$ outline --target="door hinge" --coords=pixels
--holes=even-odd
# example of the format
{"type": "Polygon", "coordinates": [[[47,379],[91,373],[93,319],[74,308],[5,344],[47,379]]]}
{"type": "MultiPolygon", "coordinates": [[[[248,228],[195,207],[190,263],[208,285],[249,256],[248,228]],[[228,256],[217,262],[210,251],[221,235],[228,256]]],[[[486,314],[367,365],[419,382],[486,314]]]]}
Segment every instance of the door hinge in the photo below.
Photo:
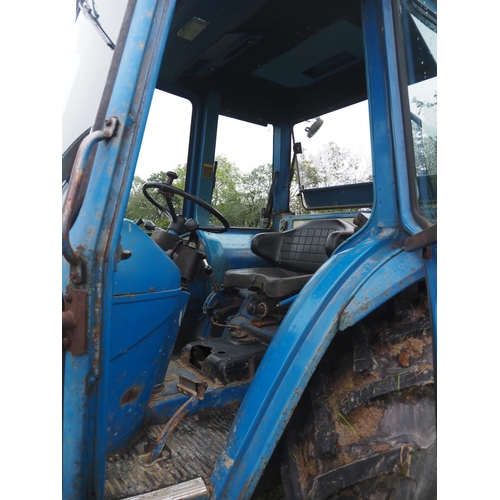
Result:
{"type": "Polygon", "coordinates": [[[64,309],[62,313],[63,346],[75,355],[79,355],[84,354],[86,347],[87,311],[87,291],[75,289],[68,285],[64,298],[64,309]]]}

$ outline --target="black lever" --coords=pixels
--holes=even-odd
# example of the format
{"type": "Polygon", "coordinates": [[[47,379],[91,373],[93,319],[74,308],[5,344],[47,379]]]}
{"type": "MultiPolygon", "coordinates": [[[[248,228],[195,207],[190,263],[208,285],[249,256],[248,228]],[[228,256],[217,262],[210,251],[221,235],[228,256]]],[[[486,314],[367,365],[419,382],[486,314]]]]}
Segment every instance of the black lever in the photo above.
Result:
{"type": "MultiPolygon", "coordinates": [[[[170,212],[174,223],[177,222],[177,216],[171,199],[173,195],[172,193],[164,191],[158,188],[158,193],[162,195],[165,199],[170,212]]],[[[178,175],[172,171],[167,171],[167,179],[165,184],[172,186],[173,181],[177,179],[178,175]]]]}
{"type": "Polygon", "coordinates": [[[168,185],[172,185],[173,180],[175,180],[179,177],[178,176],[175,172],[171,171],[168,171],[167,174],[167,179],[166,184],[168,185]]]}
{"type": "Polygon", "coordinates": [[[206,254],[202,253],[202,261],[204,266],[204,270],[205,272],[209,277],[212,283],[213,287],[216,292],[219,292],[221,289],[217,282],[216,281],[214,276],[213,275],[213,269],[209,264],[206,258],[206,254]]]}

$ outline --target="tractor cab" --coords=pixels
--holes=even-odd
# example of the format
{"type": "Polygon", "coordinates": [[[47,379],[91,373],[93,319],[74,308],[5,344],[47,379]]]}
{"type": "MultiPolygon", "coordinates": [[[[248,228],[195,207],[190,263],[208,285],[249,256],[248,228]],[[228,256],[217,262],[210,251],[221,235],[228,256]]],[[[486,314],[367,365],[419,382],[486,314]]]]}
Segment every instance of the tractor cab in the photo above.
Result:
{"type": "MultiPolygon", "coordinates": [[[[297,436],[307,391],[317,391],[317,380],[331,380],[324,370],[343,365],[336,356],[345,353],[346,338],[356,339],[353,348],[365,364],[360,373],[385,364],[369,352],[373,338],[363,324],[389,304],[412,303],[422,315],[418,328],[394,305],[387,308],[403,325],[398,341],[430,331],[435,301],[434,288],[426,283],[432,275],[437,216],[435,3],[418,0],[311,1],[255,0],[237,3],[220,0],[77,1],[76,58],[63,115],[63,250],[64,493],[66,498],[145,498],[152,492],[170,494],[178,487],[186,499],[194,488],[199,498],[247,498],[267,488],[284,487],[291,498],[323,498],[372,475],[355,472],[349,485],[334,478],[343,463],[330,460],[333,445],[320,456],[321,471],[332,475],[324,486],[320,474],[304,478],[285,458],[282,435],[297,436]]],[[[419,424],[433,430],[427,386],[432,383],[432,347],[428,339],[409,371],[423,370],[415,384],[426,387],[425,412],[418,410],[419,424]]],[[[392,466],[397,446],[380,459],[380,470],[392,466]]],[[[418,444],[432,455],[432,434],[418,444]]],[[[313,404],[308,414],[327,416],[313,404]]],[[[388,376],[393,365],[372,378],[388,376]]],[[[415,383],[403,380],[405,389],[415,383]]]]}

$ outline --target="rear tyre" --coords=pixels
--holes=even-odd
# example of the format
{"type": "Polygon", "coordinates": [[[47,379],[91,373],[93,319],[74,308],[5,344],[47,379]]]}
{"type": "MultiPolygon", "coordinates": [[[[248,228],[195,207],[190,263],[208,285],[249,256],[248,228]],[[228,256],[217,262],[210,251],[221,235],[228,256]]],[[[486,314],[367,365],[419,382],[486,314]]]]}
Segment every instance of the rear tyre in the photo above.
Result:
{"type": "Polygon", "coordinates": [[[291,419],[284,438],[281,470],[286,499],[336,499],[351,498],[371,500],[430,500],[436,498],[436,408],[433,375],[432,334],[425,294],[409,295],[405,292],[392,300],[381,310],[371,315],[361,323],[339,335],[320,364],[291,419]]]}

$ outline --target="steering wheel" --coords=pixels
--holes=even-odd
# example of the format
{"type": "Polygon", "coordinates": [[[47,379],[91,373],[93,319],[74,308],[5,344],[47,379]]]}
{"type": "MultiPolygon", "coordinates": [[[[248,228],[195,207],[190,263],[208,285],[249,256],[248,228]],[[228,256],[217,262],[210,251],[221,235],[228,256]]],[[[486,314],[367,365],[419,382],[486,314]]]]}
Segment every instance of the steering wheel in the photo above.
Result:
{"type": "MultiPolygon", "coordinates": [[[[229,230],[229,224],[226,218],[217,210],[209,204],[200,198],[175,187],[168,183],[152,182],[148,182],[143,185],[142,191],[146,198],[156,207],[166,214],[171,220],[174,225],[181,222],[184,226],[186,222],[184,217],[176,214],[170,195],[176,194],[193,202],[207,211],[218,219],[222,223],[223,227],[217,226],[197,226],[194,228],[189,228],[189,223],[185,226],[187,231],[191,231],[194,229],[215,233],[222,233],[229,230]],[[147,190],[153,188],[157,188],[166,199],[167,207],[154,200],[147,190]]],[[[176,174],[172,172],[168,172],[168,181],[172,182],[173,179],[177,178],[176,174]]]]}

